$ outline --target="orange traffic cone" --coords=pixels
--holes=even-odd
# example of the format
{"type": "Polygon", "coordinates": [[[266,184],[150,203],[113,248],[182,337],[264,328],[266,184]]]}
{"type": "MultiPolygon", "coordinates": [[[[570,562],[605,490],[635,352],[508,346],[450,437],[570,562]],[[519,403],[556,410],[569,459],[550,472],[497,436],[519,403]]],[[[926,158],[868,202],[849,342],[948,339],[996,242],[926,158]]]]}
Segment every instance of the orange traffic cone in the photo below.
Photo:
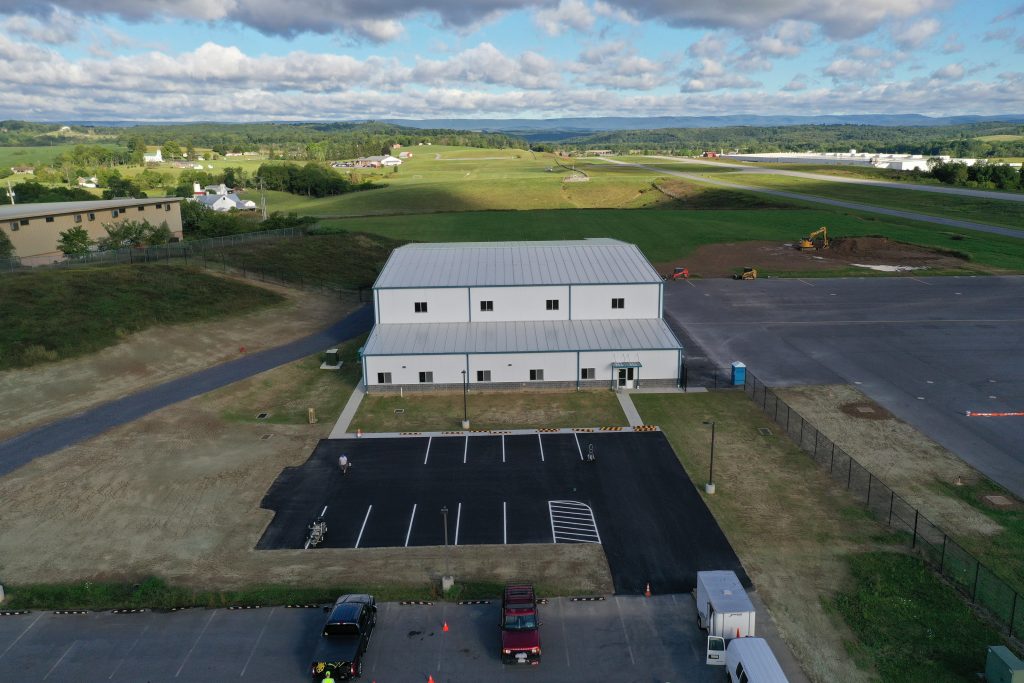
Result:
{"type": "Polygon", "coordinates": [[[645,588],[644,595],[649,598],[652,594],[650,582],[647,582],[645,588]]]}
{"type": "Polygon", "coordinates": [[[736,638],[740,638],[740,629],[741,628],[737,627],[736,632],[736,638]]]}
{"type": "Polygon", "coordinates": [[[447,632],[449,631],[449,627],[446,621],[445,621],[443,625],[443,632],[447,632]]]}
{"type": "Polygon", "coordinates": [[[435,683],[433,678],[431,674],[429,677],[428,675],[428,682],[426,683],[435,683]]]}

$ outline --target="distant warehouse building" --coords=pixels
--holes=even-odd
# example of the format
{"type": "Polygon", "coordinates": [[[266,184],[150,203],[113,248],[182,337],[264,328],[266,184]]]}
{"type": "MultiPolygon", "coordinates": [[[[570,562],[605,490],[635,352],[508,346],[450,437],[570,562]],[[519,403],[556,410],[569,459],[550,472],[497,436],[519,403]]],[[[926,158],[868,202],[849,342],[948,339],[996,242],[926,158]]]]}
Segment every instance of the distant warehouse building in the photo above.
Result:
{"type": "Polygon", "coordinates": [[[15,254],[24,265],[39,265],[63,259],[63,255],[58,246],[60,233],[75,227],[83,227],[94,241],[107,236],[104,224],[118,224],[127,220],[146,221],[154,227],[166,222],[174,238],[182,239],[182,226],[180,208],[181,198],[164,197],[147,199],[124,199],[44,203],[0,206],[0,227],[12,241],[15,254]]]}
{"type": "Polygon", "coordinates": [[[590,239],[577,241],[411,244],[395,249],[373,287],[377,322],[362,352],[364,384],[369,392],[461,389],[465,380],[473,388],[558,388],[679,386],[684,350],[662,317],[663,281],[636,246],[612,239],[590,239]]]}

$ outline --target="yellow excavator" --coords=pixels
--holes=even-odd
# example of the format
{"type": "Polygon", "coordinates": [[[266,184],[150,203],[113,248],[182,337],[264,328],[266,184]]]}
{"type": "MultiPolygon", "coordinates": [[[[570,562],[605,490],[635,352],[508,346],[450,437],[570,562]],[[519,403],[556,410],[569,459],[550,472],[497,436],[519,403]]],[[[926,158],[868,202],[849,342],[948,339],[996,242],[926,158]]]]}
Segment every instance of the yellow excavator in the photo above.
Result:
{"type": "Polygon", "coordinates": [[[829,240],[827,232],[827,227],[824,226],[814,231],[807,236],[799,239],[796,246],[801,251],[811,251],[819,249],[824,249],[829,247],[829,240]],[[815,240],[820,236],[820,242],[815,240]]]}

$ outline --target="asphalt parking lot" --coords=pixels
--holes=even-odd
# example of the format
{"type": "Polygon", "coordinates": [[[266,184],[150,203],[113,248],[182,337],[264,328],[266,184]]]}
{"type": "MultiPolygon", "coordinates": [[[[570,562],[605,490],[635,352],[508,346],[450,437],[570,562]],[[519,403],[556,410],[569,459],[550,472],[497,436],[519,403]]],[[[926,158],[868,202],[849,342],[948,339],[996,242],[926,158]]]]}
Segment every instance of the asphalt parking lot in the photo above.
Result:
{"type": "MultiPolygon", "coordinates": [[[[501,664],[497,654],[499,605],[403,605],[383,602],[367,654],[363,679],[379,683],[425,681],[431,675],[436,683],[523,680],[542,682],[571,681],[721,681],[722,670],[703,663],[704,632],[697,630],[694,603],[688,594],[650,597],[615,597],[599,602],[576,602],[561,597],[541,606],[543,661],[525,672],[501,664]]],[[[241,680],[278,683],[309,681],[308,666],[325,615],[318,609],[290,609],[280,607],[244,610],[188,610],[166,613],[56,615],[48,612],[0,617],[0,680],[33,683],[37,681],[206,683],[210,681],[241,680]]]]}
{"type": "Polygon", "coordinates": [[[965,411],[1008,412],[1024,410],[1024,288],[1023,277],[876,277],[832,279],[697,280],[668,284],[665,289],[665,311],[719,366],[726,367],[733,361],[743,361],[758,378],[772,386],[833,383],[854,384],[867,395],[1017,495],[1024,496],[1024,417],[966,417],[965,411]]]}
{"type": "Polygon", "coordinates": [[[277,513],[258,545],[258,549],[303,548],[307,526],[322,512],[329,528],[323,548],[393,547],[444,544],[445,530],[442,508],[447,508],[448,542],[455,545],[600,542],[607,556],[617,595],[642,594],[648,581],[658,593],[689,592],[694,586],[698,569],[732,569],[749,585],[738,559],[661,432],[571,434],[483,435],[323,440],[303,466],[286,469],[265,496],[262,506],[277,513]],[[349,474],[342,477],[336,460],[344,451],[352,463],[349,474]],[[583,454],[593,443],[597,461],[585,463],[583,454]]]}

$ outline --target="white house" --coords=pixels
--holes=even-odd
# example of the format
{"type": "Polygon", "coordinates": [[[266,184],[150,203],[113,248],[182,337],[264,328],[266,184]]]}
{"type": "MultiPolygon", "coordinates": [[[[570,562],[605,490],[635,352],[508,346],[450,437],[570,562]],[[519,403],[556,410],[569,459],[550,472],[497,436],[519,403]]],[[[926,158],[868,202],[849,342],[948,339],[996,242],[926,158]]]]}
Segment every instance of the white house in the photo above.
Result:
{"type": "Polygon", "coordinates": [[[255,202],[248,200],[243,200],[234,193],[226,194],[210,194],[194,196],[193,200],[198,202],[216,211],[226,212],[232,209],[243,210],[251,210],[256,208],[255,202]]]}
{"type": "Polygon", "coordinates": [[[158,148],[155,152],[143,152],[143,163],[163,163],[162,150],[158,148]]]}
{"type": "Polygon", "coordinates": [[[410,244],[394,250],[373,287],[376,324],[362,352],[363,380],[368,392],[461,389],[465,380],[470,386],[504,389],[542,387],[574,388],[597,387],[679,386],[684,350],[662,317],[663,281],[636,246],[613,239],[590,239],[577,241],[410,244]]]}

